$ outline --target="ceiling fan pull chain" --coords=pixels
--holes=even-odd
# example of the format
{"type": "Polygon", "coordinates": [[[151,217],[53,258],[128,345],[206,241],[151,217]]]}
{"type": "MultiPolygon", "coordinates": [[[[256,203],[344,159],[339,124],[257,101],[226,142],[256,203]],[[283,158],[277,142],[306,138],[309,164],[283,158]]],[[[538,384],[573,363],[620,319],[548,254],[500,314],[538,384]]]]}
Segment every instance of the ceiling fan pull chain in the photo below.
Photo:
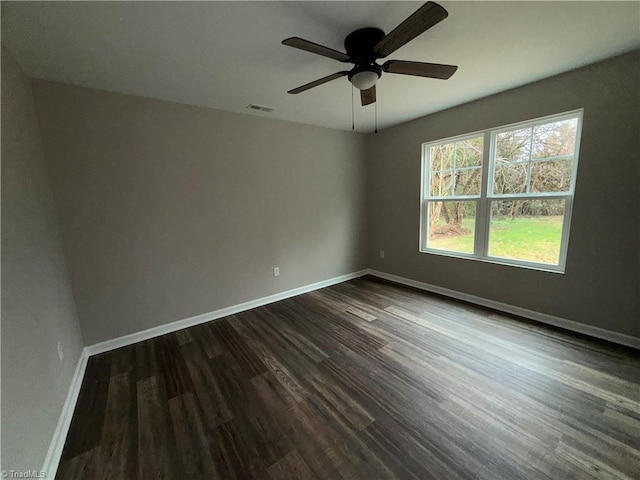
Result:
{"type": "Polygon", "coordinates": [[[377,103],[376,101],[374,105],[375,109],[375,129],[374,133],[377,134],[378,132],[377,112],[377,103]]]}
{"type": "Polygon", "coordinates": [[[351,104],[352,108],[352,130],[355,130],[354,115],[354,87],[352,84],[352,100],[351,104]]]}

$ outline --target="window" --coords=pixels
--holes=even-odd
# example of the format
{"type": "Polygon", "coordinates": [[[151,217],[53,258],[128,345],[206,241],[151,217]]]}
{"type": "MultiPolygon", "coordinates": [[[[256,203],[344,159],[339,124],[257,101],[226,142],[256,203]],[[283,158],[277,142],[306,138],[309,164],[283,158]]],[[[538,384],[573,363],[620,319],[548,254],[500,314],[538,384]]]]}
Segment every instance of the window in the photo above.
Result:
{"type": "Polygon", "coordinates": [[[577,164],[582,115],[580,110],[467,135],[424,144],[422,152],[422,187],[420,251],[555,271],[564,271],[577,164]]]}

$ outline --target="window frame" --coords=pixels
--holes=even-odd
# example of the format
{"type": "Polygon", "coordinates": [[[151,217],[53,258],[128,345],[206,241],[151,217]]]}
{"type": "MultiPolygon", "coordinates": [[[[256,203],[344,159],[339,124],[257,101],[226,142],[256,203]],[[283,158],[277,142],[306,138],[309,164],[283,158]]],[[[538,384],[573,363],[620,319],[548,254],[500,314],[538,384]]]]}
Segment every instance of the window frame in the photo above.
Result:
{"type": "MultiPolygon", "coordinates": [[[[584,109],[574,110],[537,118],[423,143],[421,149],[420,221],[419,252],[464,259],[468,259],[497,264],[558,273],[565,273],[567,254],[579,159],[584,109]],[[529,128],[577,117],[575,144],[569,190],[564,192],[538,193],[493,194],[495,166],[496,139],[499,134],[521,128],[529,128]],[[550,200],[564,200],[563,222],[561,235],[559,260],[558,264],[551,264],[499,257],[489,255],[489,240],[491,217],[491,201],[528,200],[540,198],[550,200]],[[431,166],[430,161],[430,149],[435,146],[458,142],[479,137],[483,137],[483,152],[481,170],[481,186],[479,195],[456,195],[443,197],[431,196],[430,187],[431,166]],[[437,249],[428,247],[429,203],[440,201],[476,201],[476,216],[474,236],[474,253],[468,253],[437,249]]],[[[531,172],[529,168],[527,176],[527,190],[531,189],[529,184],[531,172]]],[[[530,151],[528,163],[539,159],[532,159],[530,151]]]]}

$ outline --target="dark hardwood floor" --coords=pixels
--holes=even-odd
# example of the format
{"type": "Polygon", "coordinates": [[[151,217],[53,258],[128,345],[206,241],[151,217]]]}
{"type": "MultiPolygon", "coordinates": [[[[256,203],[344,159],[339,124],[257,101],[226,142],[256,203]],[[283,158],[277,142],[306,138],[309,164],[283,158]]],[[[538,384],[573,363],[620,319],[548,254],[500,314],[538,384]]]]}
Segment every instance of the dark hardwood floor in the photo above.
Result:
{"type": "Polygon", "coordinates": [[[90,358],[57,477],[61,479],[330,479],[414,479],[418,480],[497,479],[640,479],[640,353],[372,278],[364,277],[90,358]]]}

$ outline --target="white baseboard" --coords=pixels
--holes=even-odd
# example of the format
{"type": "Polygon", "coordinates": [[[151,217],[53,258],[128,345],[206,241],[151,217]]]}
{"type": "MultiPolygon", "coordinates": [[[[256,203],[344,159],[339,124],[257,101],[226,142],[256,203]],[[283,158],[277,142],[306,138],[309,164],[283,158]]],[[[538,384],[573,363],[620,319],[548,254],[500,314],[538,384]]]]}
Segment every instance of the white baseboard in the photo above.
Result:
{"type": "Polygon", "coordinates": [[[66,398],[43,465],[42,469],[45,473],[45,479],[54,479],[56,474],[61,457],[63,449],[79,394],[87,364],[88,355],[85,347],[81,353],[66,398]]]}
{"type": "Polygon", "coordinates": [[[383,272],[369,269],[368,274],[394,282],[438,294],[523,317],[528,319],[558,327],[615,343],[635,348],[640,350],[640,338],[608,330],[566,319],[495,301],[434,285],[383,272]]]}
{"type": "Polygon", "coordinates": [[[89,356],[105,352],[126,346],[196,325],[278,301],[356,278],[368,274],[367,269],[347,274],[293,289],[221,309],[177,321],[155,327],[149,329],[88,346],[85,350],[89,356]]]}

